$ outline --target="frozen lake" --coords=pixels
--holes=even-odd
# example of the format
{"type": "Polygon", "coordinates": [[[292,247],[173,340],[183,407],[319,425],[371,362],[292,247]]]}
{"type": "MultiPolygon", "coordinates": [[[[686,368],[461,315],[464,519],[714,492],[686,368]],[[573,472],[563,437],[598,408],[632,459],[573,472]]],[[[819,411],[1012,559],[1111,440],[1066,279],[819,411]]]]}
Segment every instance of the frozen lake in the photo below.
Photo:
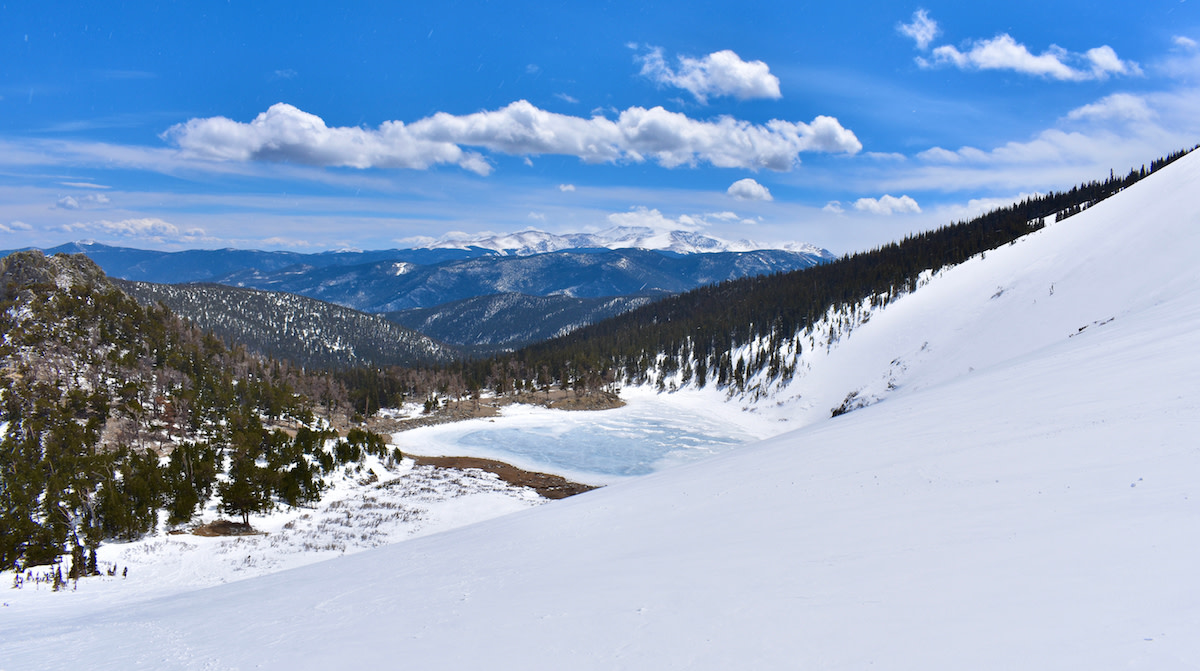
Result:
{"type": "Polygon", "coordinates": [[[728,450],[766,436],[761,423],[707,394],[680,394],[662,395],[635,390],[622,393],[626,407],[602,411],[554,411],[532,406],[508,406],[501,417],[421,428],[394,434],[394,441],[403,451],[424,455],[449,455],[482,457],[508,462],[525,469],[551,472],[594,484],[645,474],[728,450]]]}

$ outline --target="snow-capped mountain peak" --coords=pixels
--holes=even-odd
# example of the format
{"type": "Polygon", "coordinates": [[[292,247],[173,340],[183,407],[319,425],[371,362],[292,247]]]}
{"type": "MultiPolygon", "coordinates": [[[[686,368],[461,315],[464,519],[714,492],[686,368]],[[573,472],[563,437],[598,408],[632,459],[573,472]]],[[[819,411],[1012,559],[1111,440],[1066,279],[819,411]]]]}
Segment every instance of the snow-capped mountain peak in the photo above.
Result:
{"type": "Polygon", "coordinates": [[[827,251],[807,243],[791,242],[774,245],[767,245],[748,240],[730,241],[695,231],[658,229],[642,226],[617,226],[595,233],[578,233],[556,234],[534,229],[502,234],[486,233],[471,236],[449,235],[421,247],[429,249],[488,249],[500,255],[524,256],[573,249],[647,249],[683,254],[725,252],[738,252],[774,249],[814,254],[827,258],[833,256],[827,251]]]}

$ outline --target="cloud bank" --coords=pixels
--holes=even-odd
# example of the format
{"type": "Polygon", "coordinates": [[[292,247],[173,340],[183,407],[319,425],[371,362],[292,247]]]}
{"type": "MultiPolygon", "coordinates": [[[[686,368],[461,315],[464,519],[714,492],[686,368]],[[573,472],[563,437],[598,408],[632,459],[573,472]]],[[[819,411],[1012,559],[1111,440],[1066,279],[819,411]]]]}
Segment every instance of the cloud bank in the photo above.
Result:
{"type": "Polygon", "coordinates": [[[741,100],[754,99],[780,99],[781,95],[778,78],[770,73],[769,66],[762,61],[745,62],[732,50],[724,50],[712,53],[700,59],[683,56],[678,57],[678,67],[674,68],[668,64],[660,48],[655,47],[637,58],[642,64],[640,74],[661,85],[684,89],[693,95],[699,103],[706,104],[708,97],[730,96],[741,100]]]}
{"type": "Polygon", "coordinates": [[[586,118],[547,112],[522,99],[500,109],[464,115],[441,113],[410,123],[386,121],[376,129],[328,126],[321,118],[284,103],[276,104],[247,124],[220,117],[194,119],[171,127],[161,136],[190,157],[220,161],[278,161],[330,167],[423,169],[442,164],[452,164],[486,176],[493,168],[481,154],[462,147],[481,148],[494,153],[522,156],[546,154],[574,156],[588,163],[653,162],[668,168],[706,164],[718,167],[787,171],[798,163],[800,152],[858,153],[862,146],[855,135],[832,117],[818,116],[810,123],[773,120],[759,126],[727,116],[702,121],[662,108],[632,107],[620,112],[615,120],[600,116],[586,118]]]}
{"type": "Polygon", "coordinates": [[[117,221],[102,220],[89,222],[78,222],[61,226],[60,229],[66,232],[87,232],[142,239],[158,242],[172,242],[191,243],[209,240],[206,231],[201,228],[192,228],[182,229],[171,223],[158,218],[134,218],[117,221]]]}

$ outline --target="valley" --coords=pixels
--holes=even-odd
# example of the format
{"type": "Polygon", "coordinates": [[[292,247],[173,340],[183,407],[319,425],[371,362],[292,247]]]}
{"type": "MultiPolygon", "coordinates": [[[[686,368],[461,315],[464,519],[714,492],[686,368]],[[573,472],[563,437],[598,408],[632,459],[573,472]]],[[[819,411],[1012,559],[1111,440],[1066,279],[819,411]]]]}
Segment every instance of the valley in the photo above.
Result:
{"type": "MultiPolygon", "coordinates": [[[[25,586],[4,598],[14,623],[0,653],[18,667],[63,664],[98,649],[98,669],[146,665],[191,668],[384,663],[400,653],[377,645],[402,631],[402,655],[426,668],[788,667],[799,655],[832,668],[1015,668],[1035,658],[1038,666],[1112,668],[1114,659],[1162,669],[1200,656],[1192,631],[1200,622],[1191,594],[1198,548],[1186,532],[1196,521],[1199,398],[1192,370],[1200,369],[1200,270],[1195,265],[1197,203],[1186,197],[1200,181],[1200,156],[1179,154],[1145,174],[1098,183],[1065,207],[1054,193],[967,223],[796,274],[737,280],[661,301],[497,360],[456,362],[437,370],[453,385],[380,370],[364,407],[396,453],[365,454],[325,473],[330,492],[306,508],[277,506],[254,521],[266,535],[213,539],[148,535],[128,543],[103,542],[99,561],[131,572],[83,579],[65,593],[25,586]],[[438,457],[490,459],[600,487],[548,504],[532,490],[505,484],[487,464],[438,457]],[[786,294],[795,300],[766,322],[754,316],[732,326],[695,305],[748,309],[757,303],[730,298],[786,294]],[[614,408],[571,411],[531,406],[591,396],[614,408]],[[784,290],[829,281],[807,294],[784,290]]],[[[196,521],[216,516],[215,499],[196,521]]]]}

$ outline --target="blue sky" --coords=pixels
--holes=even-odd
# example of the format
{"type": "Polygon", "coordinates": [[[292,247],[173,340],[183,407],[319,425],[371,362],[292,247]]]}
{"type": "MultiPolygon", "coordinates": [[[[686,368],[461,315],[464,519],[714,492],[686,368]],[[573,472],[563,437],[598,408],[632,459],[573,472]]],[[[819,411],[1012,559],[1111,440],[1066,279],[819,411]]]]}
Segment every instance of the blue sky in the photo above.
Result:
{"type": "Polygon", "coordinates": [[[537,228],[561,234],[627,225],[685,228],[728,239],[811,242],[839,253],[874,246],[916,230],[936,227],[1030,193],[1071,186],[1200,142],[1200,15],[1195,1],[1049,2],[793,2],[400,3],[166,2],[0,4],[0,247],[47,246],[80,239],[147,248],[241,247],[306,250],[410,246],[423,239],[537,228]]]}

